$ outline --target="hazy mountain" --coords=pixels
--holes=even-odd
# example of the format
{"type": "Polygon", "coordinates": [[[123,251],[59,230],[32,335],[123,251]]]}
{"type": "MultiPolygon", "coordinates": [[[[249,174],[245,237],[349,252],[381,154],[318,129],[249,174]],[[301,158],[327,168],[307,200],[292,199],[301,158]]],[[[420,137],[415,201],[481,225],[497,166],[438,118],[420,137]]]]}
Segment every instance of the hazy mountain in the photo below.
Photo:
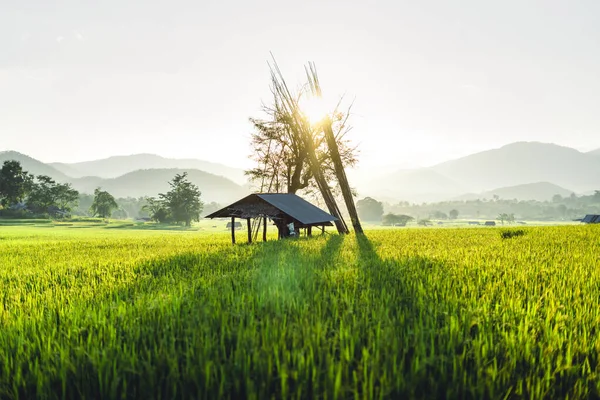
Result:
{"type": "MultiPolygon", "coordinates": [[[[71,182],[74,188],[83,193],[93,193],[96,187],[101,187],[117,197],[129,197],[154,196],[169,190],[169,182],[178,173],[188,172],[188,179],[199,187],[202,193],[202,201],[207,202],[214,201],[220,203],[232,202],[249,193],[248,189],[222,176],[195,169],[143,169],[131,172],[118,177],[105,179],[97,176],[90,176],[71,178],[56,168],[23,154],[12,151],[0,152],[0,164],[7,160],[16,160],[20,162],[24,169],[35,175],[47,175],[61,182],[71,182]]],[[[53,163],[67,173],[72,167],[68,164],[53,163]]]]}
{"type": "Polygon", "coordinates": [[[2,151],[0,154],[0,165],[9,160],[15,160],[20,162],[24,170],[25,170],[34,175],[46,175],[51,177],[60,182],[66,182],[69,178],[63,173],[49,165],[28,156],[15,151],[2,151]]]}
{"type": "Polygon", "coordinates": [[[48,165],[54,168],[67,176],[71,178],[79,178],[85,176],[82,172],[72,167],[68,164],[62,163],[49,163],[46,165],[48,165]]]}
{"type": "Polygon", "coordinates": [[[547,201],[551,200],[554,195],[558,194],[564,197],[570,196],[573,192],[564,188],[548,182],[540,182],[536,183],[526,184],[500,188],[478,194],[469,193],[456,198],[456,200],[492,199],[496,195],[502,199],[514,199],[527,201],[528,200],[547,201]]]}
{"type": "Polygon", "coordinates": [[[571,148],[550,144],[534,142],[518,142],[496,149],[478,153],[462,158],[437,165],[430,169],[454,180],[464,186],[470,192],[480,192],[496,188],[528,184],[534,182],[549,182],[581,192],[600,187],[600,158],[588,153],[583,153],[571,148]]]}
{"type": "Polygon", "coordinates": [[[600,156],[600,148],[595,150],[594,150],[587,153],[588,154],[590,154],[596,156],[600,156]]]}
{"type": "Polygon", "coordinates": [[[88,176],[98,176],[104,178],[115,178],[134,171],[145,169],[169,169],[173,168],[182,169],[195,169],[222,176],[240,184],[244,184],[246,180],[242,170],[217,163],[194,159],[176,159],[166,158],[152,154],[136,154],[125,156],[115,156],[104,159],[69,164],[61,163],[55,163],[49,164],[67,175],[76,178],[88,176]]]}
{"type": "Polygon", "coordinates": [[[394,173],[383,175],[382,177],[355,183],[358,187],[360,195],[369,196],[385,201],[402,200],[414,202],[431,202],[444,200],[458,195],[465,192],[465,188],[456,181],[431,169],[418,169],[416,170],[402,170],[394,173]]]}
{"type": "Polygon", "coordinates": [[[104,179],[96,177],[85,177],[72,180],[73,187],[81,192],[92,193],[97,186],[117,197],[129,197],[154,196],[168,191],[170,187],[168,183],[177,173],[188,172],[188,179],[199,187],[202,193],[201,199],[205,202],[230,203],[249,193],[245,188],[228,179],[202,171],[191,169],[145,169],[128,173],[120,177],[109,179],[104,179]]]}

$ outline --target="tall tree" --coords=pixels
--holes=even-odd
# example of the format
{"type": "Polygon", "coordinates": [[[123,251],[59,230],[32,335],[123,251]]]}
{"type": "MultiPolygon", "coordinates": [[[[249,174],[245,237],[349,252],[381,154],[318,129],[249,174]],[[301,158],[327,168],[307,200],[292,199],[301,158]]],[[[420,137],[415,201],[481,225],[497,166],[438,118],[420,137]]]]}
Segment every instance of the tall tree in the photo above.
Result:
{"type": "MultiPolygon", "coordinates": [[[[362,234],[363,231],[354,201],[352,190],[349,184],[337,142],[336,142],[330,117],[326,115],[319,124],[325,135],[327,145],[334,168],[337,181],[353,226],[356,233],[362,234]]],[[[308,68],[306,68],[306,72],[311,89],[311,93],[319,100],[322,96],[321,88],[314,63],[310,63],[308,68]]]]}
{"type": "Polygon", "coordinates": [[[384,215],[382,219],[382,224],[386,226],[406,226],[407,222],[414,220],[414,218],[410,216],[406,215],[398,215],[391,213],[387,213],[389,214],[384,215]]]}
{"type": "Polygon", "coordinates": [[[62,184],[58,183],[50,177],[45,175],[38,175],[34,183],[27,199],[28,208],[35,212],[52,213],[55,211],[70,212],[77,203],[79,199],[79,193],[68,184],[62,184]]]}
{"type": "Polygon", "coordinates": [[[19,161],[12,160],[8,160],[3,163],[3,167],[0,170],[0,205],[6,207],[23,201],[30,190],[31,190],[33,182],[33,176],[24,171],[19,161]]]}
{"type": "Polygon", "coordinates": [[[148,212],[151,219],[159,223],[163,223],[168,222],[170,215],[168,208],[164,201],[153,197],[146,198],[146,204],[142,208],[142,210],[148,212]]]}
{"type": "Polygon", "coordinates": [[[271,68],[271,80],[274,99],[273,106],[265,107],[269,120],[251,120],[257,130],[252,140],[254,153],[253,158],[258,163],[257,167],[246,172],[251,180],[260,182],[260,191],[295,193],[303,189],[311,191],[318,189],[330,213],[338,218],[335,223],[339,233],[347,233],[348,229],[335,199],[332,188],[338,187],[343,195],[357,233],[361,230],[352,196],[353,194],[345,178],[344,167],[356,163],[355,151],[344,138],[349,129],[347,122],[348,113],[344,114],[335,109],[329,112],[327,130],[323,124],[312,121],[301,105],[302,99],[314,98],[319,87],[314,68],[307,72],[307,82],[299,92],[293,93],[287,85],[276,63],[271,68]]]}
{"type": "Polygon", "coordinates": [[[357,207],[358,213],[363,220],[370,221],[380,221],[383,215],[384,210],[382,203],[370,197],[365,198],[357,202],[357,207]]]}
{"type": "Polygon", "coordinates": [[[163,200],[165,205],[169,209],[172,220],[176,222],[184,222],[186,226],[191,226],[191,221],[199,221],[201,211],[204,205],[200,199],[201,193],[199,187],[188,181],[186,171],[182,174],[177,174],[169,184],[172,189],[165,194],[159,194],[159,197],[163,200]]]}
{"type": "MultiPolygon", "coordinates": [[[[259,186],[259,191],[296,193],[302,190],[313,192],[319,189],[314,177],[314,171],[311,166],[304,136],[304,131],[298,128],[281,101],[279,94],[273,89],[274,97],[272,105],[263,107],[266,119],[250,118],[254,131],[251,135],[251,142],[252,152],[250,158],[256,162],[256,167],[246,171],[246,175],[259,186]]],[[[351,167],[357,163],[356,148],[351,146],[345,136],[351,128],[348,124],[349,112],[341,112],[333,109],[332,116],[334,133],[344,167],[351,167]]],[[[335,168],[328,150],[326,139],[322,130],[318,126],[307,125],[310,129],[309,136],[314,145],[315,154],[325,179],[330,185],[335,187],[335,168]]],[[[296,103],[300,103],[303,99],[311,95],[305,87],[293,95],[296,103]]]]}
{"type": "Polygon", "coordinates": [[[102,191],[101,188],[96,188],[94,192],[94,200],[90,208],[90,210],[93,216],[98,216],[102,218],[109,218],[114,210],[118,209],[119,207],[114,197],[110,193],[106,191],[102,191]]]}

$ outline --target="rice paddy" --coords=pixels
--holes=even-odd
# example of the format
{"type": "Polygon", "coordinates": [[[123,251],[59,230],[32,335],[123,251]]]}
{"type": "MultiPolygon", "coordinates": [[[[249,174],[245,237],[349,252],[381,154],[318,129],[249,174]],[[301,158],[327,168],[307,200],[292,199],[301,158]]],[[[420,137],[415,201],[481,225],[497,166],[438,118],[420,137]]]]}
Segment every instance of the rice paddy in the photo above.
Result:
{"type": "Polygon", "coordinates": [[[226,233],[205,235],[191,232],[59,227],[5,227],[0,227],[0,398],[208,398],[298,398],[355,399],[394,398],[594,398],[600,396],[599,336],[600,316],[600,226],[522,227],[517,234],[502,234],[503,229],[408,229],[370,231],[364,236],[330,236],[232,246],[226,233]]]}

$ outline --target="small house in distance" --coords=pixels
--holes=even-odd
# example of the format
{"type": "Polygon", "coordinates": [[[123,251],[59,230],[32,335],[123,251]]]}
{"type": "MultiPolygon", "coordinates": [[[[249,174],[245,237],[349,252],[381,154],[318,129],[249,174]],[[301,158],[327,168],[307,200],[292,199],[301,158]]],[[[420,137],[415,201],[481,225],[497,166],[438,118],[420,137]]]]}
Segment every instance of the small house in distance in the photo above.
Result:
{"type": "Polygon", "coordinates": [[[263,229],[263,241],[266,241],[267,225],[267,220],[271,220],[278,229],[278,237],[282,238],[294,235],[298,229],[306,229],[307,236],[312,234],[312,227],[320,227],[324,233],[325,226],[332,226],[336,218],[296,195],[287,193],[255,193],[247,196],[224,208],[206,216],[206,218],[223,218],[228,217],[232,219],[228,225],[231,229],[232,243],[235,243],[235,237],[236,217],[247,220],[248,242],[252,243],[253,229],[251,221],[259,219],[263,229]]]}
{"type": "Polygon", "coordinates": [[[496,222],[494,221],[486,221],[484,225],[487,226],[496,226],[496,222]]]}
{"type": "Polygon", "coordinates": [[[591,224],[600,224],[600,215],[596,214],[587,214],[581,221],[582,223],[591,224]]]}

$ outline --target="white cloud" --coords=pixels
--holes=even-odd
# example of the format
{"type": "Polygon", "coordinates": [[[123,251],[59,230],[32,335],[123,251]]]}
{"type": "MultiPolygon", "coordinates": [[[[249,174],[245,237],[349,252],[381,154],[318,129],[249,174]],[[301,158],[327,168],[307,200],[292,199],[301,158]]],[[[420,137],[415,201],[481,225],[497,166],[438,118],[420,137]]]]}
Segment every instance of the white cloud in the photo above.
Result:
{"type": "Polygon", "coordinates": [[[56,38],[56,42],[59,43],[61,43],[65,38],[62,36],[57,36],[56,38]]]}

